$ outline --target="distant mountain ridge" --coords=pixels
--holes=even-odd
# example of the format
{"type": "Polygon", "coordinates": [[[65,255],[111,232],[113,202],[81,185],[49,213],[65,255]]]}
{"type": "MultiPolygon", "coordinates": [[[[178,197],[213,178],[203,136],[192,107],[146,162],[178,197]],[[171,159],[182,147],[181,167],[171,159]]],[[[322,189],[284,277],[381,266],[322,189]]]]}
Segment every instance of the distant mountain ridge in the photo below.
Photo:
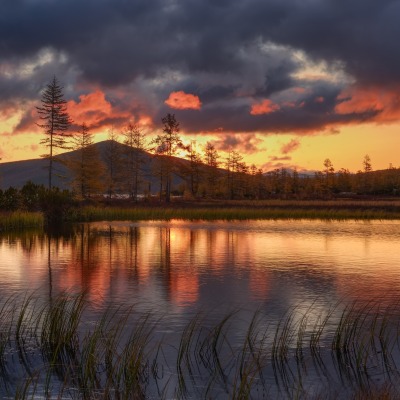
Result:
{"type": "MultiPolygon", "coordinates": [[[[42,184],[47,186],[48,182],[48,160],[44,158],[0,163],[0,188],[4,190],[11,186],[15,188],[21,188],[26,182],[30,181],[36,184],[42,184]]],[[[53,186],[65,189],[70,187],[70,183],[72,179],[71,171],[61,162],[56,162],[52,179],[53,186]]],[[[152,155],[146,152],[143,153],[144,162],[144,173],[153,188],[152,192],[156,190],[157,182],[156,178],[151,176],[151,165],[152,155]]],[[[105,159],[108,146],[110,141],[108,140],[93,144],[98,150],[103,162],[105,159]]],[[[75,156],[79,150],[75,150],[60,154],[55,157],[64,161],[69,159],[75,156]]],[[[117,145],[120,146],[120,151],[128,147],[125,145],[117,142],[117,145]]],[[[181,161],[187,162],[185,159],[181,161]]]]}
{"type": "MultiPolygon", "coordinates": [[[[36,184],[42,184],[47,187],[48,181],[48,160],[44,158],[33,159],[18,161],[0,163],[0,189],[6,189],[12,186],[18,189],[22,187],[26,182],[30,181],[36,184]]],[[[152,161],[154,156],[147,152],[143,152],[143,176],[147,183],[146,189],[150,188],[151,193],[157,193],[159,186],[159,182],[158,178],[152,175],[152,161]]],[[[70,188],[70,183],[72,180],[72,175],[69,169],[61,162],[54,163],[54,173],[52,179],[53,185],[63,189],[70,188]]],[[[99,152],[101,159],[105,161],[108,147],[109,149],[110,140],[106,140],[93,144],[99,152]]],[[[182,158],[173,157],[177,170],[184,169],[191,163],[187,160],[182,158]]],[[[65,161],[77,155],[78,149],[60,154],[55,157],[65,161]]],[[[184,177],[177,174],[173,174],[173,186],[178,185],[184,181],[184,177]]],[[[313,176],[316,171],[298,171],[300,177],[313,176]]],[[[129,148],[124,144],[116,142],[122,152],[129,148]]],[[[294,170],[286,168],[287,174],[293,174],[294,170]]],[[[263,173],[264,176],[268,176],[272,171],[263,173]]],[[[224,168],[217,168],[222,172],[224,168]]]]}

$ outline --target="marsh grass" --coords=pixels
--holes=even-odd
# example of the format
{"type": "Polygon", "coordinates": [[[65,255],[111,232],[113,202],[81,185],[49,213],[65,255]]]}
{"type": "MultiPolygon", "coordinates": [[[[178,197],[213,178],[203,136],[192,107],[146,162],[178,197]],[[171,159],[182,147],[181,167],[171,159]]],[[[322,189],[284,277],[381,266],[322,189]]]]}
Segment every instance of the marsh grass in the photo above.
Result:
{"type": "Polygon", "coordinates": [[[141,220],[170,220],[174,219],[195,220],[242,220],[277,219],[320,219],[337,220],[356,219],[365,220],[376,219],[380,220],[387,219],[400,219],[400,203],[380,202],[331,202],[295,202],[270,202],[256,203],[252,205],[245,202],[241,205],[234,203],[232,205],[218,206],[209,205],[184,207],[177,206],[171,207],[143,207],[129,208],[107,207],[86,207],[75,210],[75,214],[71,218],[77,222],[84,222],[122,220],[136,221],[141,220]]]}
{"type": "MultiPolygon", "coordinates": [[[[338,199],[325,201],[317,200],[296,200],[228,201],[224,202],[218,201],[211,202],[173,203],[169,206],[161,205],[151,205],[130,207],[106,206],[100,204],[96,206],[84,206],[71,209],[65,219],[70,222],[82,222],[122,220],[138,221],[143,220],[169,220],[176,219],[199,220],[244,220],[267,219],[322,219],[335,220],[358,219],[363,220],[376,219],[380,220],[389,219],[400,219],[400,200],[359,201],[338,199]]],[[[43,213],[37,212],[16,211],[14,212],[0,212],[0,231],[13,231],[31,228],[44,228],[46,221],[43,213]]]]}
{"type": "Polygon", "coordinates": [[[21,230],[29,228],[43,228],[44,224],[44,218],[42,213],[38,212],[30,212],[16,211],[14,212],[0,212],[0,231],[21,230]]]}
{"type": "Polygon", "coordinates": [[[46,302],[32,294],[21,298],[14,297],[4,300],[0,307],[0,397],[23,399],[43,398],[122,399],[173,398],[212,398],[247,399],[254,398],[317,399],[321,398],[398,399],[400,356],[399,338],[400,312],[399,304],[384,308],[375,302],[367,303],[337,304],[324,314],[316,314],[314,306],[302,309],[301,305],[291,310],[277,323],[271,323],[268,316],[258,309],[238,337],[237,329],[244,324],[239,310],[228,314],[218,322],[212,324],[203,313],[195,315],[181,331],[173,335],[177,347],[155,333],[162,322],[155,319],[150,312],[137,312],[135,306],[128,308],[112,306],[99,317],[91,317],[84,294],[73,296],[65,293],[46,302]]]}

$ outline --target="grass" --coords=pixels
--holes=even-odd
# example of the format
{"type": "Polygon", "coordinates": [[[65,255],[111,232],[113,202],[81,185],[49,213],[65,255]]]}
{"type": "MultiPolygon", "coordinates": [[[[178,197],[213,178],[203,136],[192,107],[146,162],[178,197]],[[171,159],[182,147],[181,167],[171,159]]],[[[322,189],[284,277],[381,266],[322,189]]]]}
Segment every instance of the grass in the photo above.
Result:
{"type": "Polygon", "coordinates": [[[2,231],[21,230],[31,228],[42,228],[44,225],[44,218],[42,213],[36,212],[30,212],[17,211],[13,212],[0,212],[0,232],[2,231]]]}
{"type": "Polygon", "coordinates": [[[272,201],[251,202],[245,201],[241,202],[213,203],[188,204],[182,205],[178,203],[170,206],[140,206],[133,208],[119,207],[115,206],[111,207],[90,206],[77,209],[72,219],[77,222],[88,222],[106,220],[129,220],[133,221],[144,220],[168,220],[175,219],[198,220],[242,220],[277,219],[318,219],[339,220],[354,219],[365,220],[376,219],[380,220],[387,219],[400,219],[400,202],[383,201],[367,202],[343,201],[345,200],[331,201],[272,201]]]}
{"type": "MultiPolygon", "coordinates": [[[[212,201],[174,202],[168,205],[151,203],[135,206],[126,205],[122,208],[116,203],[110,207],[100,203],[96,206],[84,206],[70,210],[66,217],[69,222],[82,222],[122,220],[138,221],[143,220],[170,220],[174,219],[199,220],[249,220],[272,219],[315,219],[338,220],[354,219],[359,220],[369,220],[400,219],[400,200],[392,200],[358,201],[352,200],[264,200],[256,201],[238,200],[234,201],[212,201]]],[[[43,228],[46,220],[41,212],[32,212],[16,211],[14,212],[0,212],[0,231],[14,231],[32,228],[43,228]]]]}
{"type": "Polygon", "coordinates": [[[174,344],[156,334],[163,321],[156,321],[150,313],[137,312],[135,308],[110,308],[97,318],[89,317],[85,293],[75,296],[63,294],[47,302],[30,294],[22,298],[13,297],[5,300],[0,307],[0,394],[2,398],[32,399],[37,398],[107,398],[111,399],[180,398],[220,398],[239,399],[262,398],[303,399],[338,398],[365,399],[399,399],[400,372],[400,304],[382,308],[377,303],[337,305],[323,315],[316,315],[312,306],[302,312],[300,307],[288,311],[278,324],[273,324],[259,309],[245,325],[240,319],[240,311],[232,312],[213,324],[207,323],[207,315],[199,314],[192,318],[182,330],[174,334],[174,344]],[[237,337],[237,321],[246,328],[237,337]]]}

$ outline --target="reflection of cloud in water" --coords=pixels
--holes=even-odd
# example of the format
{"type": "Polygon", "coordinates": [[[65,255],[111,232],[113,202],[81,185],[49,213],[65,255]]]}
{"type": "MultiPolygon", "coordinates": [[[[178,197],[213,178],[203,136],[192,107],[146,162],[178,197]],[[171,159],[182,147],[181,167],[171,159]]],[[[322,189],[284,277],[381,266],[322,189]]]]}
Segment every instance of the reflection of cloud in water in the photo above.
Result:
{"type": "MultiPolygon", "coordinates": [[[[189,312],[198,307],[212,310],[216,307],[254,307],[268,304],[268,312],[280,313],[301,303],[311,303],[317,298],[319,303],[328,305],[340,297],[353,298],[355,293],[365,299],[400,288],[400,254],[396,251],[400,238],[400,222],[356,222],[286,221],[206,222],[172,221],[168,222],[155,221],[139,223],[124,222],[83,224],[75,227],[73,232],[50,240],[51,281],[55,291],[71,289],[87,290],[89,298],[100,308],[111,299],[128,304],[140,302],[157,305],[159,312],[189,312]]],[[[8,290],[7,286],[35,288],[46,284],[49,279],[48,256],[49,250],[46,236],[15,237],[12,242],[3,239],[0,244],[2,289],[8,290]]]]}

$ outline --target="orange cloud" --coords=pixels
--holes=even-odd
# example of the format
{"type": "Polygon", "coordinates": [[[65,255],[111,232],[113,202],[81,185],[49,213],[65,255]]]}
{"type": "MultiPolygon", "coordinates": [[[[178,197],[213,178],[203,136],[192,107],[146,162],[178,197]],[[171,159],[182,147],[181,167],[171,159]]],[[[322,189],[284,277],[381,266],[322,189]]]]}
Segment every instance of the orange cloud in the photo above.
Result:
{"type": "Polygon", "coordinates": [[[382,91],[381,89],[373,88],[364,88],[354,87],[342,93],[338,100],[342,101],[335,107],[336,113],[344,115],[347,114],[358,113],[375,112],[376,114],[374,120],[377,122],[390,122],[397,121],[400,117],[400,103],[399,88],[394,88],[390,91],[382,91]]]}
{"type": "Polygon", "coordinates": [[[296,150],[300,147],[300,141],[297,139],[293,139],[288,143],[287,143],[281,147],[281,150],[282,154],[287,154],[292,152],[296,150]]]}
{"type": "Polygon", "coordinates": [[[78,124],[84,122],[88,125],[98,125],[100,121],[112,114],[112,106],[106,99],[104,93],[97,89],[95,92],[84,95],[79,96],[79,103],[72,100],[67,103],[68,111],[70,115],[74,122],[78,124]]]}
{"type": "Polygon", "coordinates": [[[171,92],[168,98],[164,103],[170,107],[176,109],[187,109],[200,110],[202,104],[198,96],[192,94],[186,93],[183,91],[178,91],[176,92],[171,92]]]}
{"type": "Polygon", "coordinates": [[[261,102],[262,103],[254,104],[252,105],[250,113],[252,115],[259,115],[272,113],[280,109],[279,105],[275,104],[270,100],[266,99],[261,102]]]}

